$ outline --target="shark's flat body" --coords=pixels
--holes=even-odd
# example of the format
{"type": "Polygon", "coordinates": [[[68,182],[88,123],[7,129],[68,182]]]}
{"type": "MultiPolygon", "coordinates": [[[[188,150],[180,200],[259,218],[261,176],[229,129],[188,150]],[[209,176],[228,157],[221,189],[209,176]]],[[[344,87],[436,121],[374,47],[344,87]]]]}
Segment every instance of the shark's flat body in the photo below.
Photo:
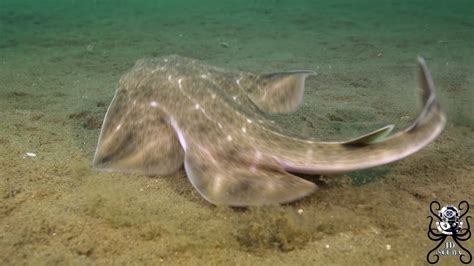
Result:
{"type": "Polygon", "coordinates": [[[396,161],[417,151],[435,139],[443,130],[446,119],[435,97],[432,79],[422,58],[418,59],[420,84],[423,106],[421,113],[412,126],[387,138],[393,127],[388,126],[347,142],[317,142],[286,136],[273,129],[272,123],[262,116],[262,111],[286,113],[295,110],[301,102],[305,78],[314,73],[307,71],[299,71],[262,75],[240,72],[230,72],[204,64],[198,61],[177,56],[168,56],[161,58],[139,60],[129,73],[123,76],[105,118],[93,164],[96,169],[140,173],[148,175],[167,175],[175,172],[184,164],[188,178],[200,194],[212,204],[238,206],[272,204],[292,201],[312,193],[316,188],[315,184],[289,173],[322,174],[339,173],[372,167],[396,161]]]}

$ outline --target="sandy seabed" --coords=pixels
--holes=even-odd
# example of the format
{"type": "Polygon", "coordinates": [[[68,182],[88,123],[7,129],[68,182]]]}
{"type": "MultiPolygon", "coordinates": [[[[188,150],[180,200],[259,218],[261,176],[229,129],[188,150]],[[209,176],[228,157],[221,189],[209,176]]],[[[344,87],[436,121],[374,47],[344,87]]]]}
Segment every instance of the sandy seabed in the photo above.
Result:
{"type": "MultiPolygon", "coordinates": [[[[229,1],[226,6],[218,1],[179,1],[175,2],[137,1],[27,1],[3,0],[0,11],[0,265],[104,264],[261,265],[416,265],[425,264],[426,253],[437,244],[427,238],[429,203],[436,199],[444,205],[466,200],[474,206],[474,165],[473,161],[474,97],[474,22],[472,1],[357,1],[341,0],[310,4],[300,1],[229,1]],[[448,116],[448,124],[441,137],[417,154],[391,165],[332,177],[309,177],[320,186],[316,193],[292,204],[243,210],[209,205],[193,188],[182,171],[173,176],[151,177],[93,172],[90,167],[102,120],[119,78],[140,58],[168,55],[188,56],[224,68],[264,73],[295,69],[310,69],[320,73],[308,80],[303,107],[294,114],[273,116],[289,133],[325,140],[349,139],[390,123],[401,129],[410,124],[417,115],[415,57],[419,54],[425,57],[434,77],[439,98],[448,116]]],[[[460,263],[456,257],[442,257],[441,264],[460,263]]],[[[473,239],[464,244],[474,254],[473,239]]]]}

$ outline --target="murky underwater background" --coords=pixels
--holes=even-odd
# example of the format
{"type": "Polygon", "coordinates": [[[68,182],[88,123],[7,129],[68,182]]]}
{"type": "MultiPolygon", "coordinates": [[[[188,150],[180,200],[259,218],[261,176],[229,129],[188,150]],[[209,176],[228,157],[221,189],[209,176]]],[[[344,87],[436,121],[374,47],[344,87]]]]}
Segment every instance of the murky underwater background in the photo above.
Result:
{"type": "MultiPolygon", "coordinates": [[[[474,133],[474,2],[467,0],[405,0],[318,1],[286,0],[249,1],[81,0],[1,0],[0,7],[0,259],[1,265],[108,264],[210,264],[313,265],[424,264],[427,252],[437,244],[427,238],[429,204],[433,199],[445,204],[456,204],[463,199],[474,205],[474,133]],[[317,193],[292,204],[246,210],[212,206],[199,196],[182,171],[173,176],[155,177],[93,172],[90,167],[102,120],[119,78],[140,58],[168,55],[177,54],[198,59],[223,68],[264,73],[296,69],[316,70],[319,75],[308,80],[303,107],[294,114],[273,116],[289,133],[325,140],[341,140],[354,137],[388,124],[395,124],[398,130],[412,122],[417,113],[415,57],[424,56],[436,82],[438,96],[448,115],[448,125],[442,137],[415,155],[390,165],[338,176],[308,177],[319,185],[317,193]]],[[[442,257],[441,264],[459,263],[458,258],[442,257]]],[[[474,254],[474,246],[471,240],[466,245],[474,254]]]]}

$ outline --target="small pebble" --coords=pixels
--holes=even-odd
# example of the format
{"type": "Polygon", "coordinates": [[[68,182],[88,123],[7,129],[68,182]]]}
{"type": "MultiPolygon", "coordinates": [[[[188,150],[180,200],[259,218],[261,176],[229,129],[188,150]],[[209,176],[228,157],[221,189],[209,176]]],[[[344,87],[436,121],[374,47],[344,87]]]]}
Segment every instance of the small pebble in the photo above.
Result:
{"type": "Polygon", "coordinates": [[[37,155],[35,153],[31,152],[27,152],[26,155],[26,157],[36,157],[37,155]]]}
{"type": "Polygon", "coordinates": [[[228,48],[230,45],[226,42],[220,42],[220,46],[226,48],[228,48]]]}
{"type": "Polygon", "coordinates": [[[90,44],[86,46],[86,48],[87,52],[88,52],[92,53],[94,50],[94,45],[92,44],[90,44]]]}
{"type": "Polygon", "coordinates": [[[303,214],[303,209],[298,209],[298,211],[297,211],[299,215],[303,214]]]}
{"type": "Polygon", "coordinates": [[[389,244],[386,245],[386,250],[391,250],[391,245],[389,244]]]}

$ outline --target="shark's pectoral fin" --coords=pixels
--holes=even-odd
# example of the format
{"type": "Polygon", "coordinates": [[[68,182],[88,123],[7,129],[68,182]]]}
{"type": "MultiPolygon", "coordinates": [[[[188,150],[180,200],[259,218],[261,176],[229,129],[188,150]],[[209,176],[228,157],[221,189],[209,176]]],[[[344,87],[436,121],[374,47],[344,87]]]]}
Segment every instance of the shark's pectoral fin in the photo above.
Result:
{"type": "Polygon", "coordinates": [[[165,113],[157,106],[144,106],[133,108],[126,108],[126,104],[130,104],[126,97],[119,91],[113,100],[108,110],[102,127],[100,136],[93,163],[93,167],[98,170],[117,171],[150,175],[161,175],[170,174],[176,171],[182,166],[183,162],[184,154],[174,130],[167,122],[165,113]]]}
{"type": "Polygon", "coordinates": [[[304,90],[305,78],[310,75],[315,75],[316,73],[309,71],[293,71],[291,72],[285,72],[269,74],[258,77],[256,86],[249,94],[249,98],[262,110],[266,112],[279,113],[288,113],[296,110],[302,101],[304,90]]]}
{"type": "Polygon", "coordinates": [[[305,196],[313,192],[316,188],[315,184],[293,175],[286,172],[275,162],[267,158],[262,158],[257,162],[246,163],[245,161],[239,161],[238,156],[228,154],[219,156],[210,153],[205,149],[200,150],[198,149],[187,149],[185,157],[185,167],[187,175],[193,185],[204,198],[215,205],[244,206],[267,205],[289,202],[305,196]]]}
{"type": "Polygon", "coordinates": [[[384,140],[390,133],[393,129],[395,125],[388,125],[386,126],[369,133],[356,138],[341,143],[342,145],[349,146],[361,146],[373,144],[384,140]]]}

